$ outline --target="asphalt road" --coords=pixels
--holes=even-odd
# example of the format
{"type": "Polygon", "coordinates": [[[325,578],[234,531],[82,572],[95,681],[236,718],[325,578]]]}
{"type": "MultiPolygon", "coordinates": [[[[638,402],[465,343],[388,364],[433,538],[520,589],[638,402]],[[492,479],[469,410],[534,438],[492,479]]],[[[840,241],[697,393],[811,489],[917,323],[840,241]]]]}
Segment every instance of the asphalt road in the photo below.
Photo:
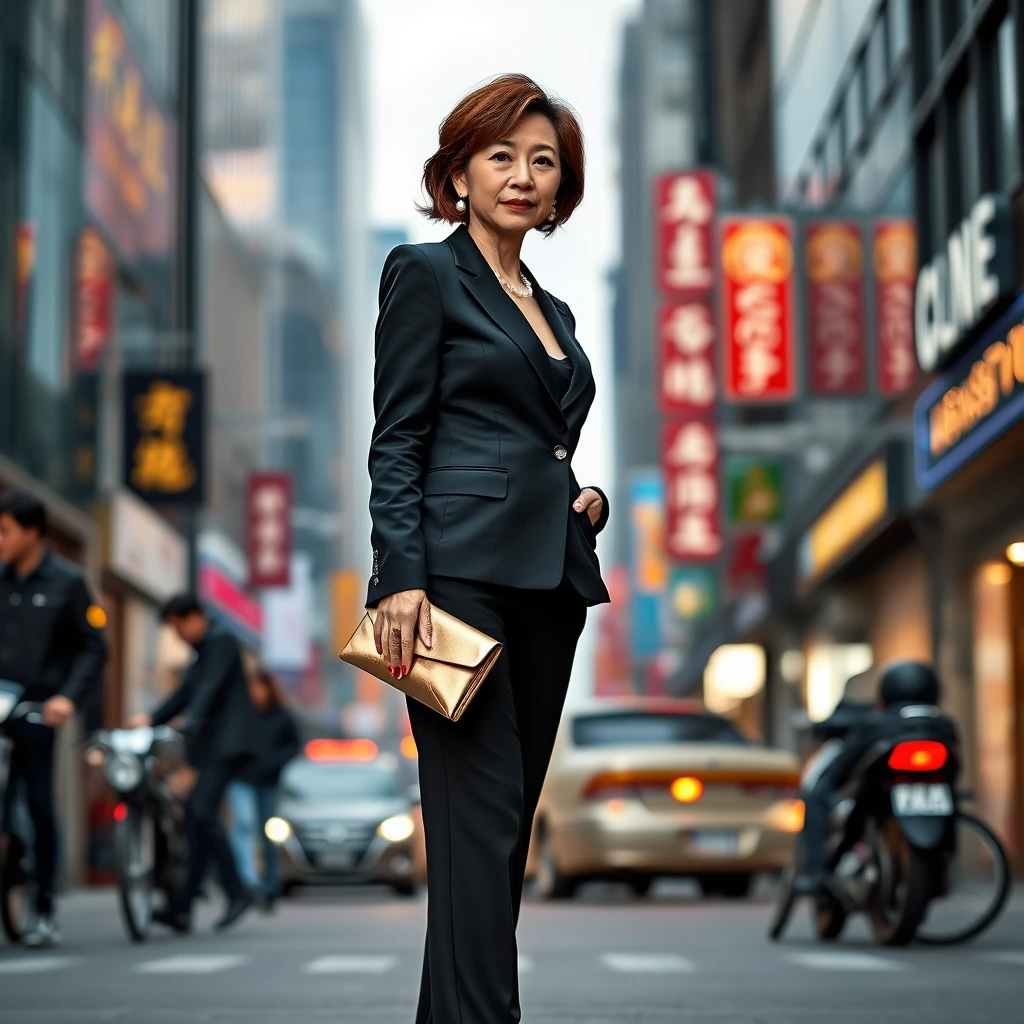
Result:
{"type": "MultiPolygon", "coordinates": [[[[766,898],[740,903],[701,900],[685,886],[660,885],[650,900],[636,901],[615,887],[591,887],[571,904],[527,904],[520,931],[524,1024],[905,1024],[985,1024],[1020,1020],[1024,981],[1024,893],[1018,893],[1000,922],[987,936],[964,948],[881,950],[868,941],[866,930],[855,923],[840,943],[826,946],[811,941],[806,912],[799,913],[783,945],[769,945],[764,936],[770,905],[766,898]]],[[[58,951],[34,953],[0,946],[0,1018],[5,1024],[238,1022],[272,1024],[331,1021],[346,1024],[412,1024],[426,904],[369,889],[303,895],[284,904],[274,917],[253,916],[227,935],[210,935],[209,922],[217,907],[203,907],[198,932],[185,939],[160,934],[144,945],[131,945],[122,934],[112,892],[85,892],[65,900],[62,916],[65,943],[58,951]]]]}

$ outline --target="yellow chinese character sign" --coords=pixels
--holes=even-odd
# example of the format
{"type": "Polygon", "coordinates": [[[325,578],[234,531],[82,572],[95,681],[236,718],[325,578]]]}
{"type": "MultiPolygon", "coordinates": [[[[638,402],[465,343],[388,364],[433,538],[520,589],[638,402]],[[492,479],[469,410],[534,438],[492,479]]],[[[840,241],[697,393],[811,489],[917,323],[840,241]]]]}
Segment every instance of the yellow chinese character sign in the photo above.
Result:
{"type": "Polygon", "coordinates": [[[204,429],[204,379],[201,373],[189,372],[158,373],[150,372],[133,372],[125,375],[123,392],[124,424],[124,464],[125,484],[152,503],[199,504],[203,501],[204,429]]]}
{"type": "Polygon", "coordinates": [[[174,121],[164,112],[131,48],[130,41],[106,0],[88,0],[86,11],[86,53],[85,198],[90,211],[117,248],[120,256],[130,262],[167,258],[173,245],[175,138],[174,121]]]}

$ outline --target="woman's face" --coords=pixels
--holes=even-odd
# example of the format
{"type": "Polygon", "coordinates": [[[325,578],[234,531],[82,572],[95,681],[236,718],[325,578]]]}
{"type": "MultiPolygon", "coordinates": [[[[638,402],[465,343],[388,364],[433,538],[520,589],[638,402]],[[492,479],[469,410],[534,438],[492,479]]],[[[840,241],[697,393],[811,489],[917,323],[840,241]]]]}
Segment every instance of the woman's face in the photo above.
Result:
{"type": "Polygon", "coordinates": [[[270,688],[258,677],[249,677],[249,686],[250,696],[253,704],[257,710],[262,711],[266,710],[270,706],[271,700],[270,688]]]}
{"type": "Polygon", "coordinates": [[[499,233],[524,235],[530,230],[544,224],[553,207],[562,178],[557,136],[550,120],[541,113],[527,115],[508,139],[491,144],[472,156],[465,170],[452,175],[456,191],[466,197],[471,217],[499,233]]]}

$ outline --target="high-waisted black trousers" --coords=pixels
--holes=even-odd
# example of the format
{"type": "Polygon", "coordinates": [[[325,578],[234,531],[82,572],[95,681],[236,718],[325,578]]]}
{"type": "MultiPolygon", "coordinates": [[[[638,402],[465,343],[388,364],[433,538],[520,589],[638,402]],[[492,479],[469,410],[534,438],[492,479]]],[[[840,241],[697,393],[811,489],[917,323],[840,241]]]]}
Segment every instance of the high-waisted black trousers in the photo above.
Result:
{"type": "Polygon", "coordinates": [[[462,718],[454,723],[414,700],[407,702],[417,748],[427,856],[428,928],[417,1024],[514,1024],[520,1020],[516,930],[532,822],[549,761],[566,694],[576,645],[586,618],[586,602],[565,579],[556,590],[524,590],[446,577],[429,577],[427,592],[431,602],[503,643],[503,652],[462,718]]]}

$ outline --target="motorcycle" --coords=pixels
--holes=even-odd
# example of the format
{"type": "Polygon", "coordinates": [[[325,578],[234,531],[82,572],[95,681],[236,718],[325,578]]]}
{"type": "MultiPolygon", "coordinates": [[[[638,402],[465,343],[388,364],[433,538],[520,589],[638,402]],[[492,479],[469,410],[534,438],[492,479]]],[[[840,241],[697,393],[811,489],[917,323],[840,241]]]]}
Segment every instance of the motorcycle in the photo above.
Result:
{"type": "Polygon", "coordinates": [[[87,762],[102,769],[106,780],[115,793],[113,854],[120,912],[126,930],[133,941],[144,941],[148,936],[153,914],[154,891],[162,891],[169,902],[185,882],[188,860],[188,845],[184,807],[169,785],[167,774],[183,763],[184,743],[182,734],[170,727],[147,727],[107,730],[92,734],[86,754],[87,762]]]}
{"type": "MultiPolygon", "coordinates": [[[[983,824],[960,809],[955,785],[959,770],[959,755],[954,734],[936,708],[919,706],[900,709],[908,725],[905,734],[880,741],[861,761],[833,804],[826,850],[827,877],[822,890],[814,899],[814,926],[819,939],[834,940],[840,935],[850,914],[866,913],[878,943],[901,946],[913,940],[928,913],[931,902],[948,895],[957,861],[958,838],[965,823],[976,832],[981,828],[1004,877],[995,888],[995,900],[964,933],[932,941],[962,941],[988,926],[1005,903],[1008,865],[999,842],[983,824]]],[[[775,941],[781,937],[797,899],[792,883],[800,870],[800,845],[785,875],[768,935],[775,941]]],[[[805,775],[804,787],[821,767],[812,763],[805,775]]]]}
{"type": "Polygon", "coordinates": [[[42,704],[20,701],[25,687],[6,681],[0,681],[0,925],[11,944],[20,944],[28,928],[29,917],[34,900],[35,872],[32,854],[31,827],[23,800],[8,800],[8,791],[12,743],[4,734],[4,725],[20,718],[35,724],[42,724],[42,704]]]}

